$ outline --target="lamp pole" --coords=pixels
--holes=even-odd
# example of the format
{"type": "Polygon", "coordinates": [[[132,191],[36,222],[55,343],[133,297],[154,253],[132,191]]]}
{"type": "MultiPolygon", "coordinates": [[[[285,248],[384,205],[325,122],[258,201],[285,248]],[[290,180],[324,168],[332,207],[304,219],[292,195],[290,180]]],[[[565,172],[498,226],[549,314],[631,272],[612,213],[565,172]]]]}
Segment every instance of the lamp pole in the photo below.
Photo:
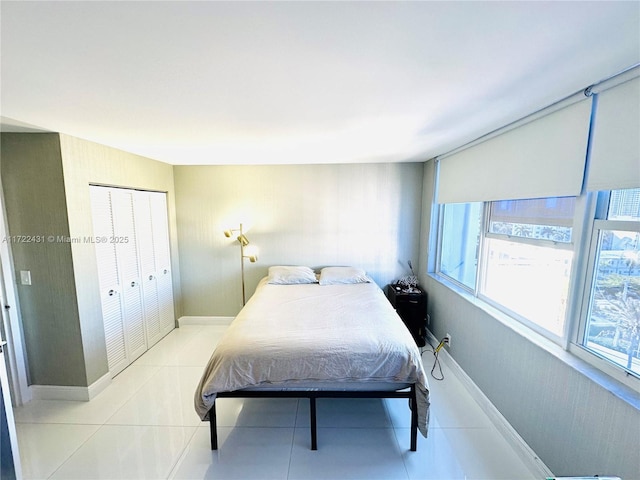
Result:
{"type": "Polygon", "coordinates": [[[245,290],[244,263],[244,258],[245,258],[244,254],[243,227],[242,223],[240,223],[240,235],[238,238],[240,245],[241,267],[242,294],[243,307],[246,303],[245,290]]]}
{"type": "Polygon", "coordinates": [[[243,307],[246,303],[245,283],[244,272],[244,259],[248,258],[252,263],[257,261],[257,255],[255,254],[245,255],[244,247],[249,245],[249,241],[246,237],[243,232],[243,226],[241,222],[239,229],[230,229],[223,232],[226,237],[229,238],[232,236],[233,232],[239,232],[237,239],[240,245],[241,272],[242,290],[242,295],[243,307]]]}

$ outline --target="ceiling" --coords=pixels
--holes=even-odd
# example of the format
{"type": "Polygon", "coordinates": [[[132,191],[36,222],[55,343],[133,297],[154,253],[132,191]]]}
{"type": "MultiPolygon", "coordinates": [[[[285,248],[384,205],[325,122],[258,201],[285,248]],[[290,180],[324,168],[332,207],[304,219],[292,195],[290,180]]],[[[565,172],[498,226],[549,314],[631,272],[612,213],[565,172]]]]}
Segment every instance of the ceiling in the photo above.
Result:
{"type": "Polygon", "coordinates": [[[589,1],[511,2],[125,2],[31,2],[1,1],[1,113],[3,131],[57,131],[174,164],[264,164],[422,161],[450,150],[640,62],[640,2],[589,1]]]}

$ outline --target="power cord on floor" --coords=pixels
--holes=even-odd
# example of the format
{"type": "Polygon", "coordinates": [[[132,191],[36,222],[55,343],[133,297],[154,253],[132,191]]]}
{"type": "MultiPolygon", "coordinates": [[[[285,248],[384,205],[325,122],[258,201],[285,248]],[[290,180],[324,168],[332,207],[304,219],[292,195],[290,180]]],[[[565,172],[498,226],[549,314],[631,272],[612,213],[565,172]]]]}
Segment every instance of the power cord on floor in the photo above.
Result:
{"type": "Polygon", "coordinates": [[[450,338],[448,334],[439,342],[438,347],[434,347],[429,337],[426,337],[426,340],[431,348],[431,349],[426,348],[422,350],[421,355],[426,352],[431,352],[434,356],[434,362],[430,374],[434,379],[439,381],[444,380],[444,375],[441,364],[439,358],[439,351],[443,348],[445,344],[449,344],[450,338]],[[435,372],[437,367],[439,374],[437,377],[435,372]]]}

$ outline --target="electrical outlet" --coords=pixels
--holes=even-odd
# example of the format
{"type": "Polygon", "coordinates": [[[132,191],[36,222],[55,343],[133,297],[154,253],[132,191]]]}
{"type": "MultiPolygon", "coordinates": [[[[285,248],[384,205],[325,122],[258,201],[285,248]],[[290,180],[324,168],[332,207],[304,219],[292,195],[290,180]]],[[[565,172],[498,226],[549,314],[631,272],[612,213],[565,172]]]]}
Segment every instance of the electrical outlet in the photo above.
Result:
{"type": "Polygon", "coordinates": [[[30,271],[20,271],[20,275],[21,285],[31,285],[31,275],[30,271]]]}
{"type": "Polygon", "coordinates": [[[443,342],[446,344],[450,347],[451,347],[451,336],[448,332],[444,337],[443,342]]]}

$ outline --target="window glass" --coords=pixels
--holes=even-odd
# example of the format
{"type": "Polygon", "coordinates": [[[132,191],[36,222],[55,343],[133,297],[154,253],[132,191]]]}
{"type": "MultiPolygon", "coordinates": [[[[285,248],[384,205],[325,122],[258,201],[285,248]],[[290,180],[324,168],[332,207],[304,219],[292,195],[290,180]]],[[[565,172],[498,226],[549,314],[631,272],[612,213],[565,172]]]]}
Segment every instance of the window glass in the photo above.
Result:
{"type": "Polygon", "coordinates": [[[640,189],[612,190],[610,197],[607,221],[599,223],[604,227],[596,230],[597,238],[594,272],[591,287],[588,312],[583,344],[587,349],[633,373],[640,376],[640,232],[636,223],[640,218],[640,189]],[[619,228],[620,222],[629,221],[629,230],[619,228]],[[607,229],[608,221],[616,221],[616,229],[607,229]]]}
{"type": "Polygon", "coordinates": [[[548,240],[556,242],[568,243],[572,242],[572,228],[575,205],[575,197],[555,197],[551,198],[501,201],[491,202],[490,209],[489,232],[514,237],[548,240]]]}
{"type": "Polygon", "coordinates": [[[479,289],[480,293],[521,319],[526,320],[557,336],[563,336],[565,321],[573,254],[565,245],[571,243],[575,205],[575,197],[555,197],[536,199],[497,201],[490,203],[488,233],[485,250],[483,282],[479,289]]]}
{"type": "Polygon", "coordinates": [[[449,204],[443,205],[443,217],[440,260],[440,272],[474,290],[477,267],[477,260],[482,210],[484,205],[480,202],[475,203],[457,204],[449,204]]]}
{"type": "Polygon", "coordinates": [[[563,334],[573,254],[571,250],[529,244],[487,237],[486,263],[481,293],[490,299],[525,319],[558,336],[563,334]]]}

